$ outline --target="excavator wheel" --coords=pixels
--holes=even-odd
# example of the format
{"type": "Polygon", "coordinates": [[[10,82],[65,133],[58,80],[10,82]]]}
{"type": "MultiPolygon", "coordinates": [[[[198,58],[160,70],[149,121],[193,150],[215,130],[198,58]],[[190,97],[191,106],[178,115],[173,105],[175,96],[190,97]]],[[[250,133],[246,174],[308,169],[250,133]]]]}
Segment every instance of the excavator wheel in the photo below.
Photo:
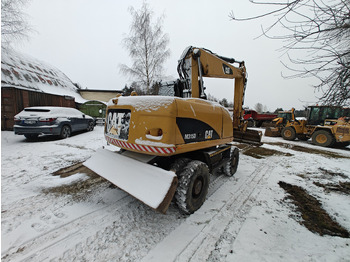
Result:
{"type": "Polygon", "coordinates": [[[294,128],[289,126],[289,127],[282,128],[284,129],[282,130],[281,134],[283,138],[283,139],[291,141],[295,140],[296,136],[296,133],[294,128]]]}
{"type": "Polygon", "coordinates": [[[232,176],[236,173],[239,161],[239,149],[235,147],[232,147],[231,150],[230,154],[230,158],[229,162],[227,162],[223,168],[223,171],[226,176],[232,176]]]}
{"type": "Polygon", "coordinates": [[[205,201],[209,186],[209,179],[210,175],[208,166],[203,162],[196,160],[192,160],[194,161],[190,161],[178,175],[179,182],[175,194],[176,203],[183,212],[187,214],[191,214],[200,208],[205,201]]]}
{"type": "Polygon", "coordinates": [[[335,139],[333,135],[329,132],[325,130],[318,130],[314,132],[312,136],[312,143],[316,145],[326,147],[330,147],[335,143],[335,139]]]}

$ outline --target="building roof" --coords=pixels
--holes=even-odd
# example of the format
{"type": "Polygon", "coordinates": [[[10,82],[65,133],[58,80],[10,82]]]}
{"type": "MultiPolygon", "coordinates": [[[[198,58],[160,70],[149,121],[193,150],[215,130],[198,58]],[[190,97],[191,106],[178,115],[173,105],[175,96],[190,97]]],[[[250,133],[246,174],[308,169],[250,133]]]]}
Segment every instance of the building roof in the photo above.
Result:
{"type": "Polygon", "coordinates": [[[76,102],[83,103],[87,101],[78,93],[78,89],[70,79],[61,71],[45,62],[39,60],[24,54],[9,49],[1,48],[1,85],[5,87],[10,86],[23,89],[51,94],[69,96],[74,97],[76,102]]]}
{"type": "Polygon", "coordinates": [[[105,90],[99,89],[80,89],[79,92],[90,92],[105,93],[123,93],[123,91],[119,90],[109,90],[103,89],[105,90]]]}

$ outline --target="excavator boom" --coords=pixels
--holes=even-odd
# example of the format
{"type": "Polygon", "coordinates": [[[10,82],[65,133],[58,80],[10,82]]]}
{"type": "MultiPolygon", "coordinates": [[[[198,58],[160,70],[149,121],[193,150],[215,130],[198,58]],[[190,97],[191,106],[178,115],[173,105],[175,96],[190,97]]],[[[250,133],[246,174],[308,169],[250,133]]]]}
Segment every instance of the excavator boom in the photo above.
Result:
{"type": "Polygon", "coordinates": [[[258,145],[261,145],[261,141],[262,133],[255,130],[247,130],[247,122],[243,118],[244,109],[243,108],[245,92],[247,81],[247,74],[244,61],[237,61],[233,58],[228,58],[215,54],[208,50],[203,48],[196,48],[191,46],[186,48],[181,57],[178,64],[178,72],[181,80],[185,83],[185,88],[184,97],[191,94],[191,97],[202,98],[206,98],[204,91],[203,77],[214,78],[219,78],[234,79],[233,120],[234,140],[239,142],[250,143],[258,145]],[[234,66],[234,63],[238,64],[238,67],[234,66]]]}

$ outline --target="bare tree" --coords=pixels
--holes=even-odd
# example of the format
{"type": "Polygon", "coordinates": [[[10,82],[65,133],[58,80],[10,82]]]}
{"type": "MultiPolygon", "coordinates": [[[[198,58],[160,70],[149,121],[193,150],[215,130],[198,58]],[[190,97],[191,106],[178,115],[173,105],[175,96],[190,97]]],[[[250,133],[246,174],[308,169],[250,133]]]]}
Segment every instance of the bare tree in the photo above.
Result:
{"type": "Polygon", "coordinates": [[[316,77],[321,82],[313,87],[322,92],[322,96],[319,98],[321,103],[329,105],[350,105],[350,0],[283,0],[275,2],[264,2],[253,0],[249,0],[252,4],[269,6],[275,9],[271,11],[254,17],[239,19],[234,16],[231,11],[230,18],[237,21],[241,21],[252,20],[268,16],[274,17],[274,21],[266,27],[262,29],[265,36],[274,39],[284,40],[285,44],[282,49],[288,57],[288,62],[283,64],[293,73],[286,78],[311,77],[316,77]],[[280,35],[273,33],[273,30],[281,27],[285,30],[279,30],[280,35]],[[298,51],[303,51],[303,53],[298,53],[298,51]]]}
{"type": "Polygon", "coordinates": [[[268,109],[266,105],[264,105],[263,108],[263,112],[268,112],[268,109]]]}
{"type": "Polygon", "coordinates": [[[225,107],[228,107],[228,102],[226,98],[224,98],[220,101],[219,102],[220,104],[225,107]]]}
{"type": "Polygon", "coordinates": [[[255,111],[257,111],[258,113],[262,113],[264,108],[264,107],[261,103],[257,103],[257,105],[256,103],[254,107],[255,111]]]}
{"type": "Polygon", "coordinates": [[[146,88],[146,93],[150,94],[150,89],[155,82],[160,80],[164,70],[163,67],[164,63],[170,54],[170,50],[168,48],[169,38],[167,34],[163,33],[162,24],[163,26],[163,17],[158,18],[154,24],[152,20],[154,14],[145,1],[140,10],[135,10],[134,8],[130,8],[130,12],[132,16],[132,22],[129,35],[123,39],[124,47],[127,49],[132,60],[132,65],[128,66],[124,64],[120,65],[121,72],[127,74],[135,81],[137,81],[146,88]]]}
{"type": "Polygon", "coordinates": [[[28,3],[28,0],[1,0],[1,38],[2,44],[5,48],[12,42],[21,40],[28,37],[28,34],[31,29],[27,21],[27,16],[22,10],[24,6],[28,3]]]}
{"type": "Polygon", "coordinates": [[[218,102],[218,99],[209,93],[207,99],[207,100],[211,101],[218,102]]]}

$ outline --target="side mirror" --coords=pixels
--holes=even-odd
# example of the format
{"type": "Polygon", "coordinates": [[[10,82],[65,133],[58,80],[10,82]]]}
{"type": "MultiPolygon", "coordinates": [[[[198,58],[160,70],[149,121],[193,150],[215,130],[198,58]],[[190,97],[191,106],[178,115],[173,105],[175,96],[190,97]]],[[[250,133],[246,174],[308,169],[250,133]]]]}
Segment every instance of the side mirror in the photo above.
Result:
{"type": "Polygon", "coordinates": [[[84,117],[82,118],[85,118],[85,114],[81,115],[84,117]]]}

